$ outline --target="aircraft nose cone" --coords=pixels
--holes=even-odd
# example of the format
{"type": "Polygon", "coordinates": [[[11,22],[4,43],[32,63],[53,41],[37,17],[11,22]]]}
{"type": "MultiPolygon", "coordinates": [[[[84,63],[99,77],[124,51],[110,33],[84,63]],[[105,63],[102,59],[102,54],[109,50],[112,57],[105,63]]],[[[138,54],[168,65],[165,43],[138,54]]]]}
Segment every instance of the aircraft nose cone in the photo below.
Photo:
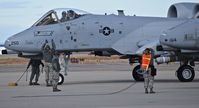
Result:
{"type": "Polygon", "coordinates": [[[6,40],[4,44],[5,48],[9,49],[10,50],[16,50],[17,46],[18,48],[19,41],[13,36],[10,37],[6,40]]]}
{"type": "Polygon", "coordinates": [[[11,45],[11,43],[9,39],[7,39],[4,44],[5,46],[5,48],[9,49],[11,45]]]}

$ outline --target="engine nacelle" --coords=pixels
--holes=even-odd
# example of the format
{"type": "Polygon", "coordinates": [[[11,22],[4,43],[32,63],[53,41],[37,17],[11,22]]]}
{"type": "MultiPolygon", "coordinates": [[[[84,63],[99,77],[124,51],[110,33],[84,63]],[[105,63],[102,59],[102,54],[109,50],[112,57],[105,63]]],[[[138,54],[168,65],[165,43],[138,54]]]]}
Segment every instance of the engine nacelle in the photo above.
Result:
{"type": "Polygon", "coordinates": [[[199,18],[199,3],[179,3],[171,5],[168,11],[167,16],[167,17],[172,18],[199,18]]]}

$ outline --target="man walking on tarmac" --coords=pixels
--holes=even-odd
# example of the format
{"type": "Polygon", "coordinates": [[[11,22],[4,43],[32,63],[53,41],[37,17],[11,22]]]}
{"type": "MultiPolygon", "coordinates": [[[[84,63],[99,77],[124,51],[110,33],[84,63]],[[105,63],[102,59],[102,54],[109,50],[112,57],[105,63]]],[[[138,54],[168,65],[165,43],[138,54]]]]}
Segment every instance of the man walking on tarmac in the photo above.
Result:
{"type": "Polygon", "coordinates": [[[53,72],[52,67],[52,61],[53,55],[55,52],[55,48],[56,48],[54,43],[53,40],[51,41],[52,45],[52,48],[50,48],[50,44],[49,46],[47,39],[42,47],[43,58],[45,62],[45,74],[46,86],[52,86],[52,70],[53,72]]]}
{"type": "Polygon", "coordinates": [[[38,81],[40,74],[40,68],[39,67],[41,63],[42,67],[43,70],[44,64],[40,61],[42,60],[35,59],[31,59],[28,64],[27,69],[28,69],[31,64],[32,68],[32,72],[31,73],[29,85],[40,85],[38,82],[38,81]],[[35,77],[35,81],[33,84],[32,80],[34,79],[34,76],[37,76],[35,77]]]}
{"type": "Polygon", "coordinates": [[[147,94],[150,93],[155,93],[153,90],[154,77],[156,74],[156,69],[154,67],[154,51],[152,49],[146,48],[143,53],[142,58],[142,63],[141,68],[143,72],[144,82],[145,93],[147,94]],[[148,89],[150,89],[150,92],[148,92],[148,89]]]}

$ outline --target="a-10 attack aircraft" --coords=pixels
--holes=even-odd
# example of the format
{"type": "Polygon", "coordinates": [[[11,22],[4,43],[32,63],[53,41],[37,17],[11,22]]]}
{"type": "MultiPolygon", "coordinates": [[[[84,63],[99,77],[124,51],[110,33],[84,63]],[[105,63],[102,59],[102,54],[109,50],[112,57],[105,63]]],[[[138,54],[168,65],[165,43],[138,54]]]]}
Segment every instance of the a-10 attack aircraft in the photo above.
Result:
{"type": "MultiPolygon", "coordinates": [[[[155,50],[155,56],[157,64],[179,61],[181,66],[177,69],[176,74],[179,80],[184,82],[188,82],[193,80],[195,75],[194,66],[194,62],[199,60],[199,3],[178,3],[170,6],[167,17],[149,17],[129,16],[125,16],[122,10],[118,11],[118,15],[110,14],[112,15],[96,15],[81,11],[73,9],[55,9],[48,12],[29,28],[8,38],[5,43],[5,47],[11,51],[17,52],[19,57],[38,58],[42,59],[41,48],[45,41],[51,42],[51,40],[54,40],[56,47],[57,52],[63,52],[67,54],[71,54],[73,52],[86,52],[90,51],[99,56],[103,56],[118,55],[122,58],[129,58],[130,63],[134,63],[138,64],[132,71],[133,78],[137,81],[143,80],[143,77],[140,73],[140,62],[142,52],[146,48],[151,48],[155,50]],[[66,12],[72,12],[74,17],[69,17],[65,20],[61,20],[63,10],[67,15],[72,14],[66,12]]],[[[8,50],[4,50],[3,53],[6,54],[8,50]]]]}

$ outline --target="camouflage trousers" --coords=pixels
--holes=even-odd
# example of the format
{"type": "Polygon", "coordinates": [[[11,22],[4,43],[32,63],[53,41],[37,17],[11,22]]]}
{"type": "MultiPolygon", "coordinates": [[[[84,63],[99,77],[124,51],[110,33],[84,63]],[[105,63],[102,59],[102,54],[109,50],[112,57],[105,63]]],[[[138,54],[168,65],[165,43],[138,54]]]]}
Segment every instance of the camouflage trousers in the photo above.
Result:
{"type": "Polygon", "coordinates": [[[145,71],[143,75],[144,79],[144,88],[153,88],[154,78],[154,76],[151,76],[151,70],[147,70],[149,71],[145,71]]]}
{"type": "Polygon", "coordinates": [[[34,78],[35,75],[35,82],[39,82],[38,81],[40,74],[40,70],[38,66],[32,66],[32,72],[30,77],[30,81],[32,84],[32,81],[34,78]]]}
{"type": "Polygon", "coordinates": [[[59,79],[59,72],[53,71],[52,74],[52,84],[53,88],[57,88],[58,83],[59,79]]]}
{"type": "Polygon", "coordinates": [[[59,71],[64,72],[65,75],[67,75],[68,70],[68,66],[69,58],[64,57],[60,57],[59,60],[61,70],[59,71]]]}
{"type": "Polygon", "coordinates": [[[50,81],[51,83],[52,79],[52,74],[53,70],[52,65],[51,63],[45,63],[45,68],[44,66],[45,70],[45,78],[46,82],[49,82],[50,81]]]}

